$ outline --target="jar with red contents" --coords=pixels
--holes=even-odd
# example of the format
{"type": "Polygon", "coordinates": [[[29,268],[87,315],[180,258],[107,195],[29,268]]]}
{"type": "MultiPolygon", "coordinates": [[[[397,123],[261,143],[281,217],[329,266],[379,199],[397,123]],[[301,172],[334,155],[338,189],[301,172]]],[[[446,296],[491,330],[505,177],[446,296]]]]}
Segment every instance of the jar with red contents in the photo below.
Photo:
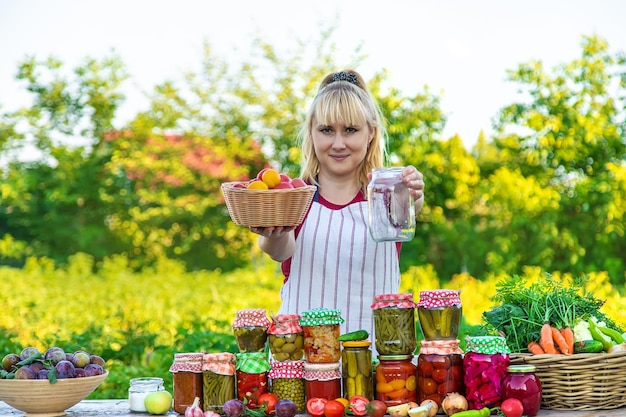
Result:
{"type": "Polygon", "coordinates": [[[257,352],[264,351],[268,336],[267,332],[270,322],[267,317],[265,309],[245,309],[239,310],[236,314],[236,318],[232,326],[237,343],[240,352],[257,352]]]}
{"type": "Polygon", "coordinates": [[[259,396],[265,393],[269,392],[268,376],[268,372],[271,368],[266,352],[251,352],[249,353],[237,353],[236,359],[237,397],[251,408],[257,408],[259,396]]]}
{"type": "Polygon", "coordinates": [[[379,355],[406,355],[414,353],[416,346],[415,319],[415,305],[412,293],[405,293],[401,294],[382,294],[374,296],[374,301],[371,307],[373,311],[375,339],[375,346],[376,350],[379,355]]]}
{"type": "Polygon", "coordinates": [[[173,410],[180,414],[184,414],[186,410],[193,402],[196,397],[200,397],[199,407],[204,408],[203,395],[203,384],[202,361],[204,353],[175,353],[174,360],[170,367],[170,371],[173,375],[173,410]]]}
{"type": "Polygon", "coordinates": [[[502,394],[502,383],[507,374],[507,369],[510,363],[509,350],[504,337],[496,336],[475,336],[467,338],[466,349],[463,362],[466,397],[470,409],[481,409],[485,407],[493,408],[500,406],[504,398],[502,394]]]}
{"type": "Polygon", "coordinates": [[[455,340],[436,340],[432,341],[422,340],[420,343],[420,352],[417,363],[417,375],[418,397],[419,403],[427,399],[433,400],[441,407],[442,401],[448,393],[457,392],[464,396],[465,391],[463,377],[463,353],[459,346],[459,339],[455,340]]]}
{"type": "Polygon", "coordinates": [[[379,362],[376,368],[376,388],[375,399],[383,401],[388,407],[402,404],[410,402],[417,402],[416,366],[412,361],[414,355],[379,355],[379,362]]]}
{"type": "Polygon", "coordinates": [[[296,314],[282,314],[272,317],[272,322],[267,330],[269,342],[269,347],[272,355],[272,359],[279,362],[286,361],[298,361],[303,359],[304,355],[304,335],[302,327],[300,324],[300,315],[296,314]]]}
{"type": "Polygon", "coordinates": [[[419,323],[425,340],[454,340],[458,338],[459,331],[462,313],[462,306],[459,292],[455,290],[441,289],[435,290],[421,291],[420,296],[420,300],[417,307],[419,323]]]}
{"type": "Polygon", "coordinates": [[[310,363],[332,363],[339,362],[341,357],[341,347],[339,339],[340,333],[340,326],[344,321],[339,310],[319,308],[302,312],[300,323],[303,329],[304,337],[304,352],[306,361],[310,363]]]}
{"type": "Polygon", "coordinates": [[[342,376],[339,362],[333,363],[313,363],[305,362],[304,367],[305,390],[307,399],[316,398],[324,398],[328,400],[332,400],[341,397],[341,380],[342,376]]]}
{"type": "Polygon", "coordinates": [[[512,365],[507,368],[508,373],[502,382],[503,398],[517,398],[523,403],[523,415],[534,416],[538,414],[541,405],[542,391],[541,383],[535,372],[537,368],[533,365],[512,365]]]}

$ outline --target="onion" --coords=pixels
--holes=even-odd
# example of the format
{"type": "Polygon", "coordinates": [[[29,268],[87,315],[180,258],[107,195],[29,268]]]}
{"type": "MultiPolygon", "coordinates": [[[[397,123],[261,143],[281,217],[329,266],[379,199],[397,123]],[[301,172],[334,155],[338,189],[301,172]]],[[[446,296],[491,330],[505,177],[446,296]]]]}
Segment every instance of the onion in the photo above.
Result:
{"type": "Polygon", "coordinates": [[[626,350],[626,341],[625,343],[617,344],[612,346],[607,352],[608,353],[613,353],[622,352],[626,350]]]}
{"type": "Polygon", "coordinates": [[[423,401],[422,401],[420,405],[421,406],[426,406],[430,407],[428,415],[429,417],[433,417],[438,413],[439,409],[439,404],[435,401],[431,399],[427,399],[423,401]]]}
{"type": "Polygon", "coordinates": [[[442,409],[446,415],[450,416],[456,413],[468,410],[468,403],[466,398],[462,395],[456,392],[452,393],[448,393],[442,402],[442,409]]]}

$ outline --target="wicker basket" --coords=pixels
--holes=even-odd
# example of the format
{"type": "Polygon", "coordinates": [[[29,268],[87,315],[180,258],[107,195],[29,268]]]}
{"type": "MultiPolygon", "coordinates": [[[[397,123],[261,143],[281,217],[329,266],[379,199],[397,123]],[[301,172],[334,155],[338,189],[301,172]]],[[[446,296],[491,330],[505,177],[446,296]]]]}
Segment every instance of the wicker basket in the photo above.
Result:
{"type": "Polygon", "coordinates": [[[221,187],[231,219],[238,225],[251,227],[296,226],[301,224],[310,206],[316,190],[317,186],[307,186],[295,188],[283,189],[257,190],[233,187],[237,182],[223,183],[221,187]]]}
{"type": "Polygon", "coordinates": [[[515,353],[510,355],[511,363],[515,365],[527,364],[536,366],[536,373],[542,385],[542,408],[554,410],[605,410],[619,408],[626,405],[626,352],[614,353],[587,353],[568,355],[541,354],[537,355],[515,353]]]}

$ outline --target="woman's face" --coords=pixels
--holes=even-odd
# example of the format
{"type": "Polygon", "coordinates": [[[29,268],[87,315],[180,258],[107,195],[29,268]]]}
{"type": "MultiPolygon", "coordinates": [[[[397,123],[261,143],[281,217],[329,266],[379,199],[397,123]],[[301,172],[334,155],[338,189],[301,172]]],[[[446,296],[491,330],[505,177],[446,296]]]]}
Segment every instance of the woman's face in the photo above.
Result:
{"type": "Polygon", "coordinates": [[[357,175],[359,167],[363,161],[367,153],[368,145],[373,138],[373,134],[368,125],[358,126],[347,126],[340,123],[336,123],[332,125],[320,125],[316,118],[312,118],[312,139],[316,155],[320,163],[320,169],[330,174],[338,176],[353,175],[357,175]]]}

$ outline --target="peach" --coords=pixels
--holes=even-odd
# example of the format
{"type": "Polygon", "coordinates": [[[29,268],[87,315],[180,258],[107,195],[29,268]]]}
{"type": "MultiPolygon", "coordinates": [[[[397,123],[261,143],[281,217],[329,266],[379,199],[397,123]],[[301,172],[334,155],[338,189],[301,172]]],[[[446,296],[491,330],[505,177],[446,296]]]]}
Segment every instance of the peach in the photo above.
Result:
{"type": "Polygon", "coordinates": [[[256,179],[251,181],[250,182],[247,187],[247,189],[263,190],[267,190],[269,188],[267,184],[265,182],[256,179]]]}
{"type": "Polygon", "coordinates": [[[268,169],[262,174],[261,179],[262,181],[267,184],[268,188],[273,188],[277,186],[281,182],[280,178],[280,174],[276,170],[272,169],[268,169]]]}

